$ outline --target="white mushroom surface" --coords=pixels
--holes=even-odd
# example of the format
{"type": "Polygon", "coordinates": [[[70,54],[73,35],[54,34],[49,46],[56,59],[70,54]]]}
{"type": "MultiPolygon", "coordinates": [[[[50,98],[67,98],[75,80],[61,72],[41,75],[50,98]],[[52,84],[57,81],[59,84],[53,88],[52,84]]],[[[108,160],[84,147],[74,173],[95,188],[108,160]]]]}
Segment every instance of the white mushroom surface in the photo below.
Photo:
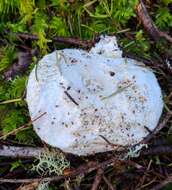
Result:
{"type": "Polygon", "coordinates": [[[121,146],[129,146],[140,142],[145,137],[156,127],[162,112],[163,104],[161,90],[155,76],[152,71],[141,63],[129,58],[122,58],[122,53],[118,47],[115,37],[106,36],[101,38],[99,42],[88,52],[80,49],[65,49],[56,51],[43,57],[30,74],[27,87],[27,101],[31,118],[33,119],[37,117],[42,113],[47,113],[33,123],[34,128],[39,137],[48,144],[57,147],[63,151],[79,155],[88,155],[100,152],[104,152],[117,149],[121,146]],[[113,144],[118,146],[111,146],[113,144]]]}

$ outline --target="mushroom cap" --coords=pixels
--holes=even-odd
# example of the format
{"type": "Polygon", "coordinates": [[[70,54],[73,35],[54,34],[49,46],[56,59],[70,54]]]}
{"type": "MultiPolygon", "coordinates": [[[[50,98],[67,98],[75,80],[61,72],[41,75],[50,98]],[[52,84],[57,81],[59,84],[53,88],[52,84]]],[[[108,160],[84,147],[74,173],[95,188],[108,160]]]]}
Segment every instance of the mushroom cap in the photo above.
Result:
{"type": "Polygon", "coordinates": [[[121,57],[121,52],[117,45],[115,37],[101,37],[100,42],[88,52],[80,49],[65,49],[56,51],[43,57],[32,71],[29,77],[27,88],[27,94],[26,99],[28,104],[31,120],[37,117],[42,113],[47,113],[33,123],[33,127],[40,138],[48,144],[57,147],[63,151],[79,155],[88,155],[100,152],[104,152],[112,150],[117,150],[122,146],[130,146],[139,143],[145,137],[156,127],[162,112],[163,104],[161,90],[155,76],[152,71],[141,63],[131,59],[121,57]],[[106,42],[104,46],[102,40],[106,42]]]}

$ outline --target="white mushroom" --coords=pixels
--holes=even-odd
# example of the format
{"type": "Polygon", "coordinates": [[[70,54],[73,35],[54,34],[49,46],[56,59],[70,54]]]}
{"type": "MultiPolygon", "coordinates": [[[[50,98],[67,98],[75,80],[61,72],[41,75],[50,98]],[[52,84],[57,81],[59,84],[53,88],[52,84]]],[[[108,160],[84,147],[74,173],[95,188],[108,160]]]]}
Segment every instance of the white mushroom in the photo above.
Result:
{"type": "Polygon", "coordinates": [[[46,114],[33,123],[34,129],[41,139],[47,143],[64,151],[79,155],[86,155],[118,149],[121,146],[129,146],[138,143],[149,134],[148,130],[153,130],[156,126],[162,113],[163,105],[161,90],[155,76],[151,70],[147,68],[141,63],[129,58],[122,58],[122,53],[117,44],[115,37],[106,36],[101,38],[99,42],[88,52],[80,49],[67,49],[59,50],[45,56],[39,61],[38,66],[34,68],[29,77],[27,88],[27,101],[31,118],[33,119],[46,111],[46,114]],[[114,144],[119,146],[112,146],[114,144]]]}

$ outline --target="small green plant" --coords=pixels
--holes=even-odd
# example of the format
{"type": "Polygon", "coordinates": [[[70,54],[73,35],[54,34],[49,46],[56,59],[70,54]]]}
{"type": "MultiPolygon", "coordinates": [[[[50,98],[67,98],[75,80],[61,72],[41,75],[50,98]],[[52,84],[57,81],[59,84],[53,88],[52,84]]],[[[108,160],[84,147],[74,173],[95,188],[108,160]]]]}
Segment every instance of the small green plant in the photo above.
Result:
{"type": "Polygon", "coordinates": [[[12,62],[16,57],[16,52],[14,47],[12,46],[8,47],[10,46],[4,46],[6,47],[2,47],[0,50],[0,72],[1,72],[8,67],[9,67],[12,62]]]}
{"type": "Polygon", "coordinates": [[[171,14],[169,9],[167,7],[163,7],[159,6],[157,11],[156,18],[155,22],[157,26],[161,29],[165,30],[169,28],[170,27],[172,27],[172,14],[171,14]]]}
{"type": "Polygon", "coordinates": [[[39,40],[38,40],[37,44],[39,47],[43,52],[43,53],[47,53],[46,52],[48,48],[47,44],[49,40],[47,39],[46,38],[46,31],[48,28],[47,19],[47,15],[44,14],[44,13],[37,10],[36,11],[36,12],[34,16],[34,24],[32,26],[32,31],[33,33],[38,35],[39,40]]]}
{"type": "Polygon", "coordinates": [[[24,169],[24,165],[22,164],[21,160],[16,160],[18,161],[13,161],[15,162],[11,163],[11,166],[10,171],[14,171],[15,169],[19,167],[23,167],[24,169]]]}
{"type": "Polygon", "coordinates": [[[14,110],[9,111],[9,113],[7,113],[1,124],[3,133],[3,135],[5,135],[12,131],[18,127],[22,125],[26,122],[25,116],[23,115],[22,110],[12,109],[14,110]]]}

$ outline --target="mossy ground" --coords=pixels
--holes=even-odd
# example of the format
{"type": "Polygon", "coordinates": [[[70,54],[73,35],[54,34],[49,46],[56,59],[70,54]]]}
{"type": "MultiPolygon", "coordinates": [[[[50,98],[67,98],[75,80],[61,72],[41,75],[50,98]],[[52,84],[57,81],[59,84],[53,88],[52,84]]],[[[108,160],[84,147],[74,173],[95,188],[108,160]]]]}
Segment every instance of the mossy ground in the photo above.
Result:
{"type": "MultiPolygon", "coordinates": [[[[72,47],[66,44],[59,44],[51,40],[54,36],[78,37],[82,39],[92,39],[101,34],[115,34],[121,47],[126,53],[142,59],[148,61],[155,72],[161,85],[163,91],[165,107],[164,112],[172,112],[171,94],[172,92],[172,77],[166,68],[167,63],[172,62],[172,45],[164,39],[160,39],[157,43],[151,39],[138,18],[135,10],[138,0],[85,0],[81,1],[77,0],[8,0],[1,0],[0,3],[0,102],[13,99],[14,103],[4,103],[0,104],[0,135],[5,135],[29,121],[29,113],[24,99],[27,80],[29,73],[39,58],[51,51],[65,47],[72,47]],[[3,79],[3,75],[18,59],[19,52],[34,49],[39,49],[39,56],[32,57],[32,63],[25,73],[20,73],[9,81],[3,79]],[[16,33],[25,32],[31,34],[36,34],[40,39],[35,41],[27,40],[23,40],[17,37],[16,33]],[[21,98],[20,102],[15,100],[21,98]]],[[[144,171],[138,169],[117,163],[112,167],[110,167],[104,172],[112,184],[116,185],[117,189],[148,189],[158,182],[162,180],[164,175],[172,174],[172,156],[148,156],[133,160],[146,168],[144,171]]],[[[157,0],[155,1],[145,1],[149,14],[156,25],[160,30],[172,34],[172,0],[157,0]]],[[[31,167],[32,160],[9,159],[8,163],[4,158],[0,158],[0,177],[8,177],[15,178],[35,176],[38,175],[28,172],[31,167]]],[[[22,145],[39,146],[44,145],[36,135],[31,126],[24,130],[9,136],[0,141],[1,145],[3,142],[13,145],[22,145]]],[[[94,179],[95,173],[91,173],[83,178],[80,176],[72,180],[63,180],[55,184],[51,184],[49,189],[90,189],[94,179]]],[[[153,144],[172,144],[172,127],[170,121],[168,124],[151,143],[153,144]]],[[[17,185],[0,184],[0,189],[16,189],[17,185]]],[[[92,158],[81,158],[80,162],[86,162],[89,160],[100,160],[99,155],[92,158]]],[[[103,181],[99,189],[108,189],[103,181]]],[[[167,189],[172,189],[170,185],[167,189]]]]}

